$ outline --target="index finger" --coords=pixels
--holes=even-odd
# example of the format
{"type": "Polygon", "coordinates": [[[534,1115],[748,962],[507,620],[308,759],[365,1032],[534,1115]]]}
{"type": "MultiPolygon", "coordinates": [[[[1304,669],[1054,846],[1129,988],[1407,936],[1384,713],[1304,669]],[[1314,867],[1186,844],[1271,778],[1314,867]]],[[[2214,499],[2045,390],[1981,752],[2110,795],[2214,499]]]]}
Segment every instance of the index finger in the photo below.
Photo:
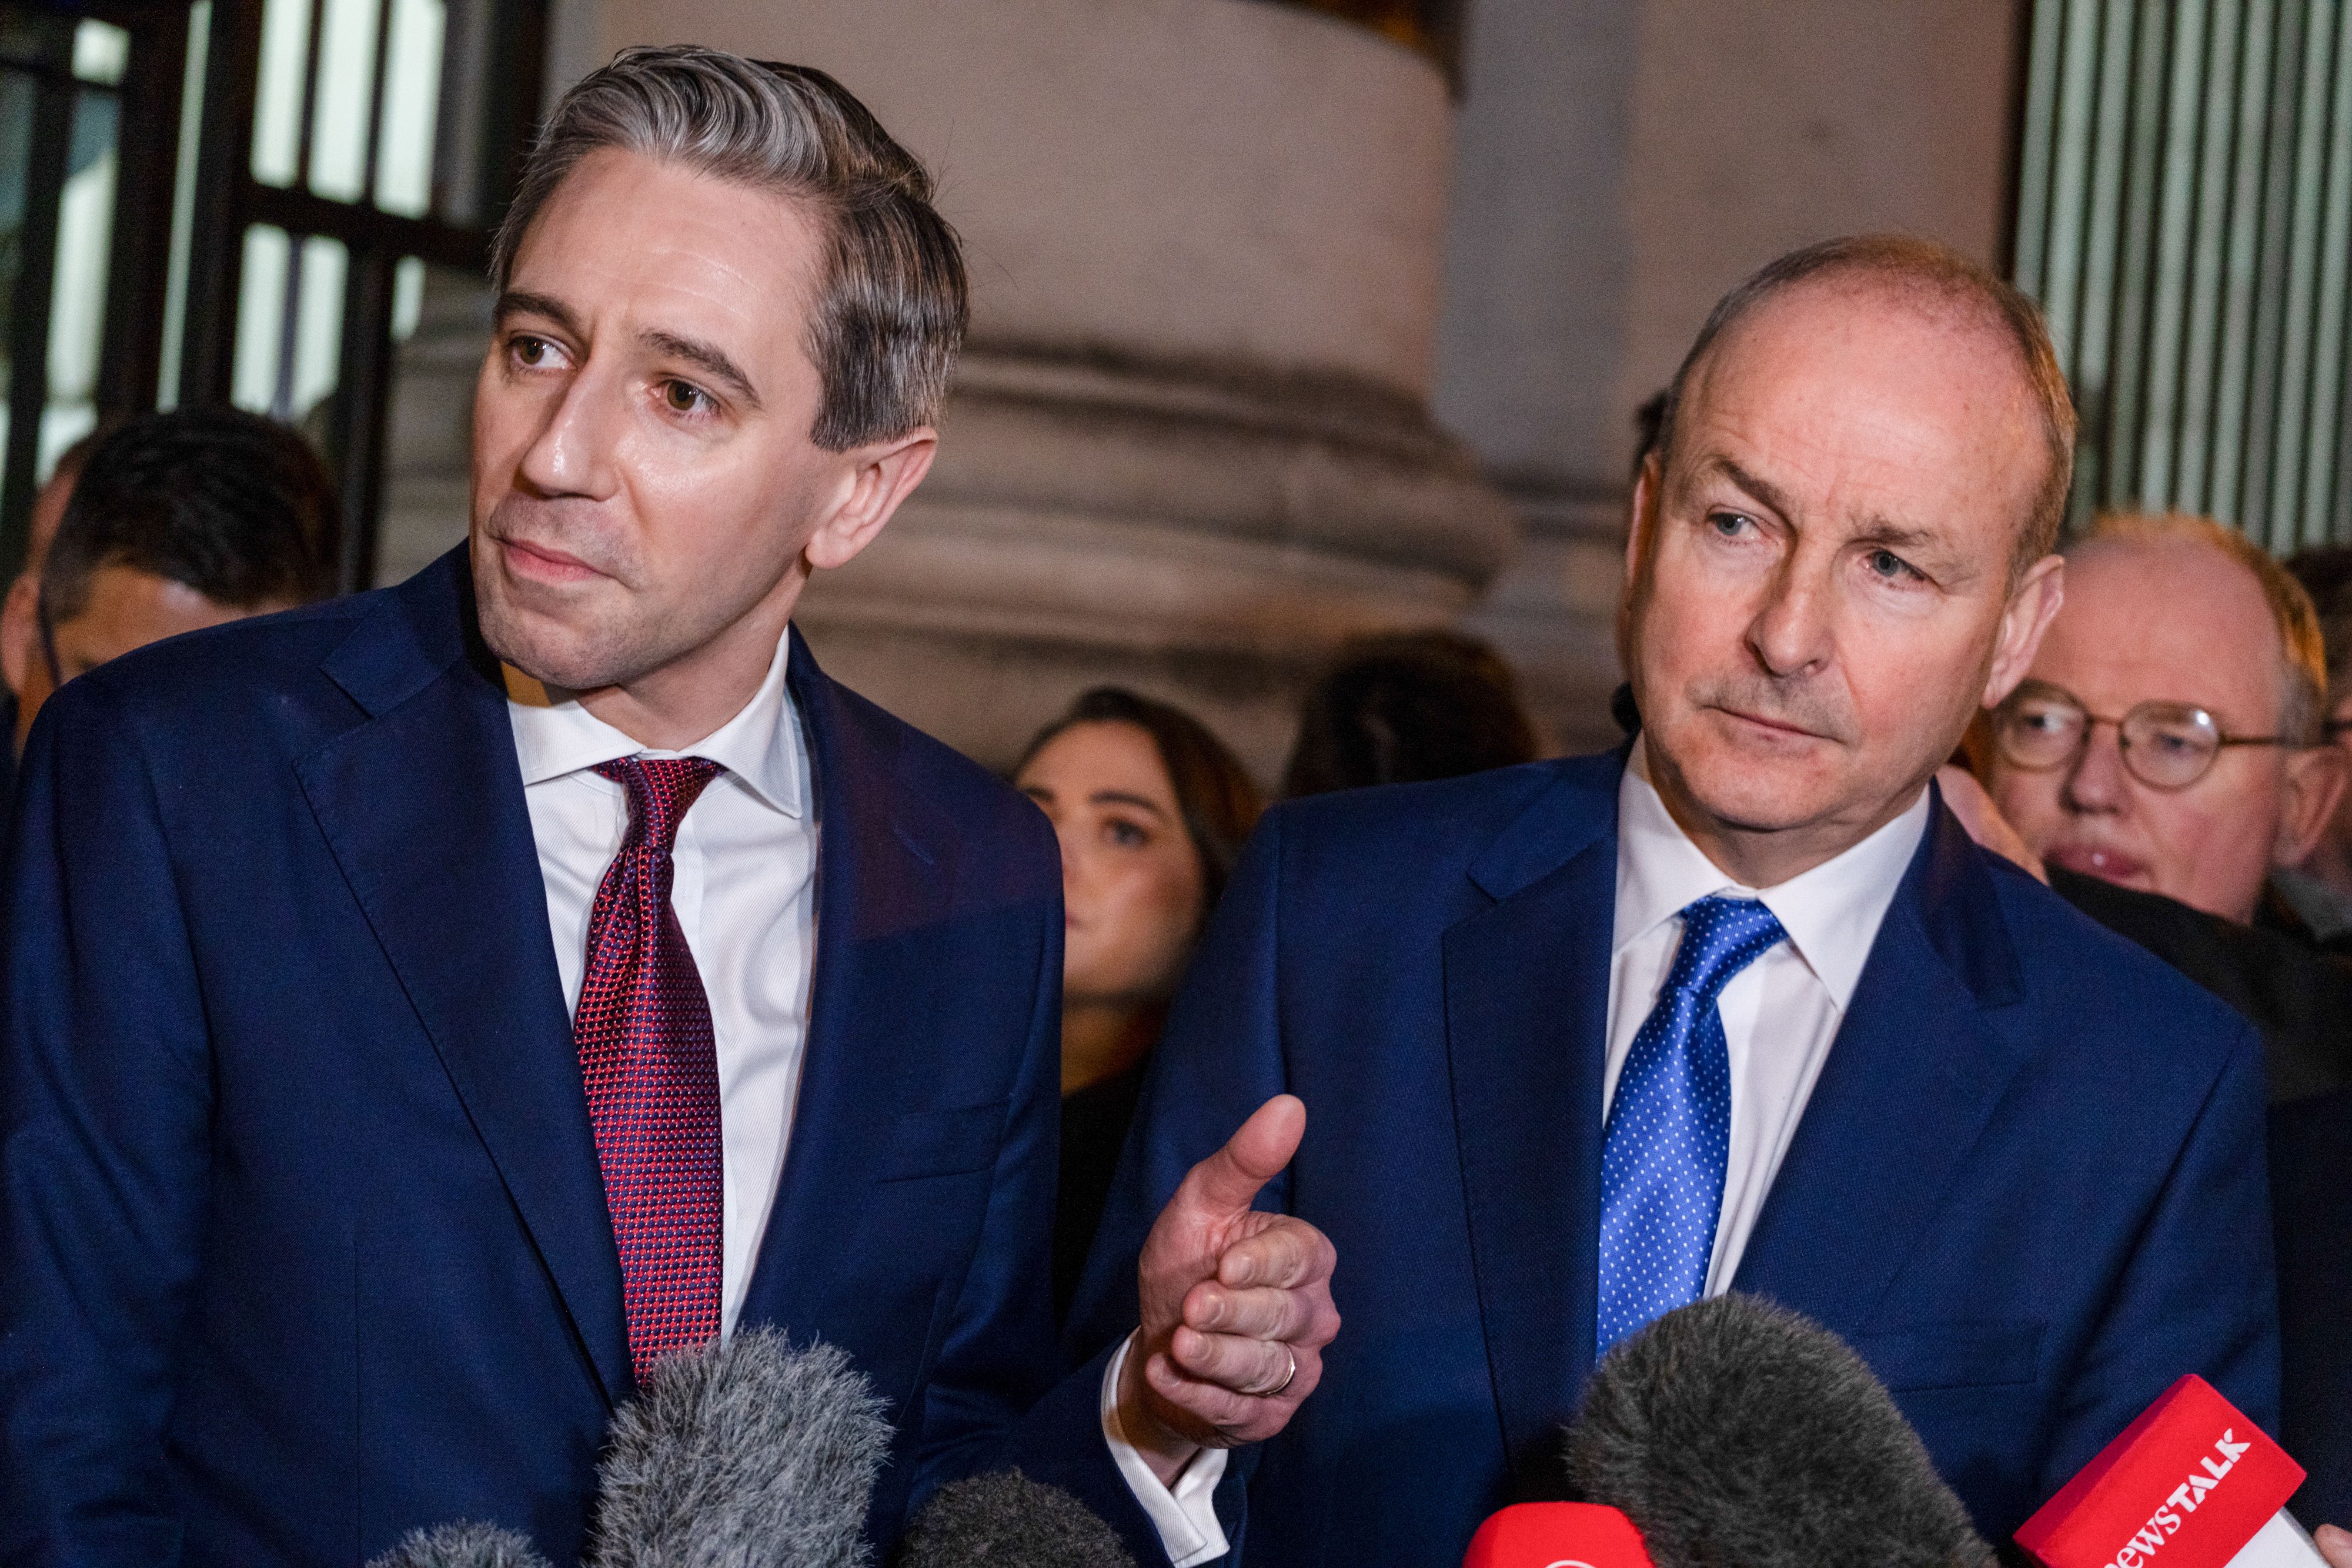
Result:
{"type": "Polygon", "coordinates": [[[1289,1164],[1304,1134],[1306,1106],[1296,1095],[1277,1094],[1257,1109],[1220,1150],[1194,1166],[1186,1177],[1180,1197],[1187,1197],[1216,1219],[1229,1219],[1248,1211],[1258,1192],[1289,1164]]]}

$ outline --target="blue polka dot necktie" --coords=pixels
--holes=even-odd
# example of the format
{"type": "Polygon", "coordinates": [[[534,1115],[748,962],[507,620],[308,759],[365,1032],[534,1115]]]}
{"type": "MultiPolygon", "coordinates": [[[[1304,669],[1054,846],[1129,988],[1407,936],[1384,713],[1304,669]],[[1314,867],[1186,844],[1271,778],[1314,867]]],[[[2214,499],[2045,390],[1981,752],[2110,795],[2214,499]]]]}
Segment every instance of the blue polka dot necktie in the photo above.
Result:
{"type": "Polygon", "coordinates": [[[1759,902],[1711,895],[1684,908],[1682,938],[1660,997],[1636,1035],[1619,1078],[1602,1143],[1597,1354],[1658,1316],[1703,1297],[1719,1216],[1728,1153],[1731,1091],[1727,1047],[1717,999],[1729,980],[1786,936],[1777,918],[1759,902]]]}

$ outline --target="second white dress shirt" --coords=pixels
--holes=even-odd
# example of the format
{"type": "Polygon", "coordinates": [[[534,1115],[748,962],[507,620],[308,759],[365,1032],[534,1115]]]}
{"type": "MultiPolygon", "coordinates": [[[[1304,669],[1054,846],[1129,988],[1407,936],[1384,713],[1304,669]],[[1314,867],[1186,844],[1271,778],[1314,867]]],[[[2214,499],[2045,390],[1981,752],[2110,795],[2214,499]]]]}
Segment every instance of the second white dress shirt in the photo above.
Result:
{"type": "Polygon", "coordinates": [[[1619,838],[1603,1100],[1603,1120],[1633,1040],[1664,988],[1682,933],[1681,909],[1709,894],[1759,899],[1780,921],[1788,936],[1726,984],[1718,1004],[1728,1051],[1732,1092],[1726,1181],[1705,1292],[1711,1297],[1727,1290],[1903,876],[1927,828],[1928,792],[1895,819],[1830,861],[1769,889],[1747,888],[1718,868],[1676,824],[1650,780],[1643,745],[1637,743],[1619,789],[1619,838]]]}

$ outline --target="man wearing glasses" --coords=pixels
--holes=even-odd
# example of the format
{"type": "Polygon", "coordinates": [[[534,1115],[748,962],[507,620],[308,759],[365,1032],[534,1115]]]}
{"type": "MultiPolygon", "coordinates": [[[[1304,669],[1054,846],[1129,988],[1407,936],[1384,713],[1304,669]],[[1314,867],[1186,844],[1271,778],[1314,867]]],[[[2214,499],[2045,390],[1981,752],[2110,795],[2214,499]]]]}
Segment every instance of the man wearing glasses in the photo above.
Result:
{"type": "Polygon", "coordinates": [[[2064,601],[2024,681],[1995,715],[1990,789],[2002,812],[2051,867],[2156,894],[2244,925],[2292,921],[2267,886],[2273,868],[2298,864],[2315,847],[2346,784],[2344,754],[2323,744],[2325,669],[2319,625],[2307,595],[2275,561],[2242,535],[2203,518],[2126,517],[2104,519],[2069,554],[2064,601]]]}

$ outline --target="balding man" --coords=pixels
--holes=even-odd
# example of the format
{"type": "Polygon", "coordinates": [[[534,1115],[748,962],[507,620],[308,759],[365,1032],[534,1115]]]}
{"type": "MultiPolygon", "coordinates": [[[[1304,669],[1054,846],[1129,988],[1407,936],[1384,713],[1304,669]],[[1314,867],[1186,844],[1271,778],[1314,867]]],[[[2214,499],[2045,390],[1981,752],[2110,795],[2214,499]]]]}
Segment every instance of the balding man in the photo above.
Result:
{"type": "Polygon", "coordinates": [[[2266,1039],[2271,1097],[2279,1103],[2352,1084],[2352,966],[2315,951],[2311,932],[2267,879],[2308,856],[2343,789],[2344,753],[2318,745],[2324,670],[2320,630],[2304,590],[2245,537],[2202,517],[2105,517],[2070,549],[2066,600],[2026,679],[1991,717],[1982,761],[1994,800],[2031,857],[2043,859],[2053,888],[2091,917],[2153,951],[2255,1022],[2266,1039]]]}
{"type": "MultiPolygon", "coordinates": [[[[1346,1327],[1322,1357],[1322,1386],[1277,1437],[1227,1464],[1219,1514],[1241,1521],[1182,1562],[1453,1563],[1488,1510],[1555,1489],[1559,1431],[1598,1354],[1674,1306],[1733,1288],[1778,1299],[1843,1334],[1883,1378],[1988,1536],[2003,1538],[2182,1373],[2201,1373],[2258,1422],[2275,1421],[2279,1350],[2263,1155],[2263,1069],[2254,1031],[2212,998],[1971,842],[1930,782],[1975,713],[2008,696],[2058,607],[2063,563],[2050,555],[2070,476],[2074,414],[2037,313],[2010,287],[1965,259],[1916,241],[1839,240],[1784,256],[1726,297],[1684,363],[1634,494],[1620,644],[1645,728],[1621,752],[1297,802],[1271,812],[1235,873],[1158,1053],[1074,1321],[1080,1340],[1125,1347],[1126,1398],[1148,1408],[1171,1352],[1196,1358],[1199,1336],[1132,1267],[1136,1249],[1186,1170],[1272,1091],[1300,1095],[1311,1115],[1297,1160],[1265,1199],[1330,1237],[1346,1327]]],[[[1264,1328],[1261,1281],[1220,1277],[1189,1292],[1188,1322],[1264,1328]]]]}
{"type": "Polygon", "coordinates": [[[2320,744],[2326,677],[2320,629],[2307,594],[2284,569],[2243,536],[2203,517],[2104,517],[2069,553],[2064,602],[2023,681],[1995,715],[1990,788],[2006,818],[2053,867],[2159,894],[2240,924],[2293,919],[2267,893],[2272,870],[2303,862],[2318,844],[2346,784],[2343,753],[2320,744]]]}

